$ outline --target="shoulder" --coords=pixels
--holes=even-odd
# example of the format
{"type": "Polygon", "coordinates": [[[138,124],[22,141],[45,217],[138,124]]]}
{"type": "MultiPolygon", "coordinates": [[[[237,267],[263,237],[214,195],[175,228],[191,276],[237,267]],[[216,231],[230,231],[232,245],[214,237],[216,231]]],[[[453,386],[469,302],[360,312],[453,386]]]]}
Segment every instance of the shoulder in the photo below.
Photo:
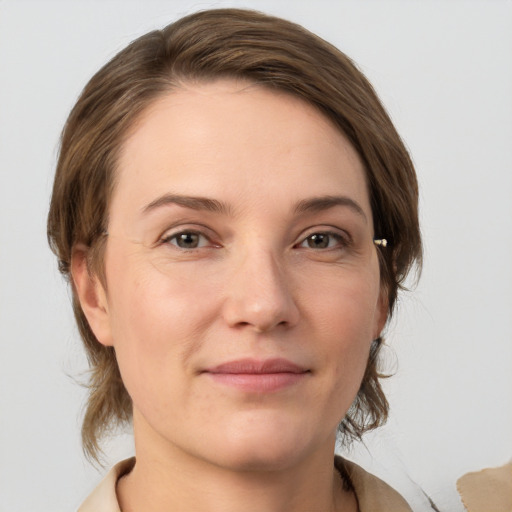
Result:
{"type": "Polygon", "coordinates": [[[115,465],[107,474],[100,483],[79,508],[77,512],[120,512],[119,506],[116,494],[116,485],[119,478],[130,471],[133,467],[135,462],[135,458],[131,458],[122,461],[115,465]]]}
{"type": "Polygon", "coordinates": [[[335,459],[335,465],[342,475],[346,475],[352,485],[358,501],[360,512],[412,512],[412,510],[403,497],[394,489],[382,480],[366,471],[355,463],[336,456],[335,459]]]}

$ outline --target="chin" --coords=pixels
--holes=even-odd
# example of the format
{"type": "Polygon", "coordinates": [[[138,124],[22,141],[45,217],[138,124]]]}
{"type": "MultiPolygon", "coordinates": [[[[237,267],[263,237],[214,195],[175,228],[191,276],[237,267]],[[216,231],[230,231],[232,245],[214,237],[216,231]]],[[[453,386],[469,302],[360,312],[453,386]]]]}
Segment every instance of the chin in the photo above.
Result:
{"type": "Polygon", "coordinates": [[[285,451],[282,446],[274,448],[267,446],[262,445],[251,447],[245,446],[242,448],[229,450],[223,454],[223,459],[220,465],[233,471],[240,472],[273,472],[285,470],[290,467],[295,465],[297,458],[297,451],[293,450],[285,451]]]}
{"type": "Polygon", "coordinates": [[[267,423],[259,423],[245,429],[225,429],[226,436],[222,439],[218,439],[215,445],[222,448],[215,449],[217,457],[220,453],[220,465],[238,471],[270,472],[284,470],[297,464],[302,457],[314,450],[315,443],[310,443],[304,435],[304,430],[296,426],[267,423]]]}

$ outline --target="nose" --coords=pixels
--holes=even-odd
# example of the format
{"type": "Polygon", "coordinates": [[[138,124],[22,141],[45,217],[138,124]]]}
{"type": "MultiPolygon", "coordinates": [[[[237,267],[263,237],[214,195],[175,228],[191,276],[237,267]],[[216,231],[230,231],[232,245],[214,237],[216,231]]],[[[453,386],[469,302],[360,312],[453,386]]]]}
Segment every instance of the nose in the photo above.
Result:
{"type": "Polygon", "coordinates": [[[243,327],[250,328],[259,333],[269,332],[279,326],[288,328],[296,324],[299,318],[299,311],[293,297],[290,280],[286,278],[285,273],[270,251],[259,250],[251,253],[247,251],[241,261],[233,267],[227,287],[227,292],[223,307],[224,318],[230,327],[243,327]]]}

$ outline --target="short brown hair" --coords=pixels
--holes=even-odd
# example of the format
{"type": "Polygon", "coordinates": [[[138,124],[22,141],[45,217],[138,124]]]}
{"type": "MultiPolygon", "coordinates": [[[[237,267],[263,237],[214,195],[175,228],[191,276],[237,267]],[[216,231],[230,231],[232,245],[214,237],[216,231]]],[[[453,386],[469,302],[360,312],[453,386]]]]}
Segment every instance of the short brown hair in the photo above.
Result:
{"type": "MultiPolygon", "coordinates": [[[[296,24],[253,11],[236,9],[217,9],[193,13],[160,30],[153,31],[135,40],[95,74],[86,86],[70,114],[63,131],[48,220],[48,235],[50,246],[58,258],[60,271],[69,278],[72,249],[79,243],[90,247],[89,262],[103,281],[102,268],[103,233],[107,228],[110,196],[114,187],[117,158],[128,131],[141,113],[157,98],[190,80],[209,81],[220,78],[239,78],[291,94],[313,105],[338,126],[359,154],[365,168],[376,236],[387,238],[389,246],[379,250],[382,288],[387,295],[390,316],[400,287],[415,262],[420,269],[422,250],[418,219],[418,190],[416,176],[409,154],[369,82],[348,57],[330,44],[296,24]]],[[[73,308],[80,333],[85,345],[91,369],[88,400],[82,427],[82,437],[85,454],[97,459],[100,439],[111,427],[130,420],[132,403],[121,378],[113,348],[101,345],[92,332],[73,289],[73,308]]],[[[359,393],[340,426],[343,440],[350,440],[383,423],[387,419],[388,405],[379,382],[378,355],[381,339],[374,342],[359,393]]]]}

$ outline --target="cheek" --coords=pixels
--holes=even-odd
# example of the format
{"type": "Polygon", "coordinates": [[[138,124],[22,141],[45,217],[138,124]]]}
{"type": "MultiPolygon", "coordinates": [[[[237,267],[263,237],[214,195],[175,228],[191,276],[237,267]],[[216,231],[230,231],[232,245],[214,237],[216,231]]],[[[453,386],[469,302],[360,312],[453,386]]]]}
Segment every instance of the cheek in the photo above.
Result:
{"type": "Polygon", "coordinates": [[[189,336],[191,330],[200,328],[200,319],[207,315],[209,301],[207,301],[204,286],[200,287],[197,279],[192,279],[186,271],[169,275],[159,270],[145,254],[129,254],[121,249],[111,253],[111,261],[116,263],[109,267],[109,311],[114,334],[114,343],[124,345],[132,345],[148,352],[171,349],[174,345],[173,340],[179,340],[189,336]],[[166,343],[162,344],[162,338],[166,338],[166,343]]]}
{"type": "Polygon", "coordinates": [[[356,393],[363,377],[375,331],[375,326],[378,321],[378,311],[377,307],[379,294],[378,282],[371,272],[367,275],[353,274],[337,281],[332,280],[323,287],[319,287],[317,292],[309,295],[309,303],[307,307],[311,319],[311,323],[318,336],[318,340],[323,340],[321,356],[325,365],[330,368],[329,375],[336,394],[341,390],[349,396],[356,393]]]}
{"type": "MultiPolygon", "coordinates": [[[[190,368],[186,365],[191,355],[199,349],[213,309],[212,301],[207,299],[212,294],[199,293],[195,281],[177,275],[172,279],[163,275],[145,262],[136,258],[124,259],[121,254],[118,259],[113,252],[111,260],[117,262],[109,270],[109,313],[115,350],[124,384],[136,404],[143,402],[150,406],[156,396],[173,399],[165,393],[161,393],[163,389],[179,389],[183,386],[190,368]]],[[[168,407],[169,403],[161,406],[168,407]]]]}
{"type": "Polygon", "coordinates": [[[316,286],[309,286],[310,291],[303,290],[300,294],[305,298],[305,311],[309,312],[311,323],[316,323],[319,329],[329,332],[335,337],[339,332],[339,338],[344,339],[347,343],[352,342],[356,344],[361,340],[372,341],[375,325],[378,319],[378,311],[379,291],[378,276],[374,277],[374,272],[347,272],[342,275],[328,278],[323,280],[317,279],[316,286]]]}

